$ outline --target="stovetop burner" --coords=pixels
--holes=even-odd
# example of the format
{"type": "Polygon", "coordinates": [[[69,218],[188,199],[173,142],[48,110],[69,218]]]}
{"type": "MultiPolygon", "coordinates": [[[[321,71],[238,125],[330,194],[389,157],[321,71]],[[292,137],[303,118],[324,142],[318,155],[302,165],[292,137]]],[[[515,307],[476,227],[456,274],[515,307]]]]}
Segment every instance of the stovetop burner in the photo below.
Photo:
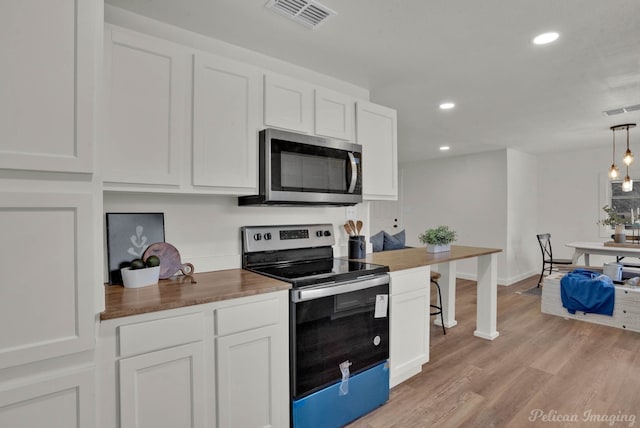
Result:
{"type": "Polygon", "coordinates": [[[335,243],[332,224],[314,224],[312,225],[263,226],[242,227],[243,263],[243,268],[278,279],[289,282],[296,288],[329,282],[343,282],[370,275],[382,275],[389,271],[387,266],[377,265],[369,263],[338,258],[334,258],[332,248],[335,243]]]}
{"type": "Polygon", "coordinates": [[[382,274],[388,272],[388,267],[369,263],[339,259],[324,259],[318,260],[265,266],[249,269],[255,272],[292,283],[294,288],[321,283],[327,281],[346,281],[367,275],[382,274]]]}

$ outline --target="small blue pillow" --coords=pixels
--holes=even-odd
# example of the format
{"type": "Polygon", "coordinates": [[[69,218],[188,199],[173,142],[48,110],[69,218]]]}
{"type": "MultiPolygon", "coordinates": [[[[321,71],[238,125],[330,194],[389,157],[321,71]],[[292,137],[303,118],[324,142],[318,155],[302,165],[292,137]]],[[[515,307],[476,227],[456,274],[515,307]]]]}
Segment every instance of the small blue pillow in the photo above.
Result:
{"type": "Polygon", "coordinates": [[[376,234],[371,236],[369,241],[372,245],[373,249],[372,247],[373,252],[378,252],[383,250],[384,244],[384,233],[385,232],[381,231],[376,234]]]}
{"type": "Polygon", "coordinates": [[[393,237],[401,242],[404,248],[406,245],[405,232],[404,228],[403,230],[394,235],[392,235],[393,237]]]}
{"type": "Polygon", "coordinates": [[[405,247],[405,231],[403,230],[395,235],[391,235],[385,232],[384,231],[383,251],[401,249],[405,247]]]}

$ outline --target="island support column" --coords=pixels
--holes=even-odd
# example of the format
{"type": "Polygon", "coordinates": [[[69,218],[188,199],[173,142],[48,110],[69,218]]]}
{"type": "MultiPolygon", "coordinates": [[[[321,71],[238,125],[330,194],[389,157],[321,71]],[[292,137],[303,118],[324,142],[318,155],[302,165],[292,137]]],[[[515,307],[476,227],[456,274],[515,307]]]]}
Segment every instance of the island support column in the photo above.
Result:
{"type": "Polygon", "coordinates": [[[499,336],[497,329],[497,254],[488,254],[490,255],[479,256],[477,260],[477,325],[473,335],[484,339],[492,340],[499,336]]]}
{"type": "MultiPolygon", "coordinates": [[[[438,281],[442,295],[442,307],[445,328],[450,328],[456,326],[457,322],[455,318],[456,286],[456,264],[455,260],[450,262],[438,264],[438,271],[441,275],[441,279],[438,281]]],[[[442,325],[440,318],[436,317],[434,321],[435,325],[442,325]]]]}

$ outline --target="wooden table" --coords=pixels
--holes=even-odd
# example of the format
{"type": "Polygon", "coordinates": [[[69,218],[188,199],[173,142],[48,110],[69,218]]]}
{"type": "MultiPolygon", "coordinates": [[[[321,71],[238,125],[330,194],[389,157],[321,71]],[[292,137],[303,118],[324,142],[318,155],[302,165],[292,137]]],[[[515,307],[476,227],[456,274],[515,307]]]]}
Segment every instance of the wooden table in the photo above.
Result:
{"type": "MultiPolygon", "coordinates": [[[[371,263],[380,264],[389,266],[391,272],[430,265],[439,265],[438,271],[442,276],[439,282],[441,288],[443,308],[443,315],[445,327],[450,328],[458,324],[455,317],[456,275],[456,261],[471,258],[477,258],[477,307],[475,336],[489,340],[495,339],[500,334],[497,330],[497,253],[502,252],[500,249],[451,245],[451,251],[440,253],[427,253],[425,247],[379,252],[368,254],[364,260],[371,263]]],[[[440,325],[440,321],[436,318],[436,324],[440,325]]]]}
{"type": "Polygon", "coordinates": [[[603,242],[573,242],[565,244],[568,247],[574,248],[574,253],[572,259],[572,263],[576,265],[579,258],[584,255],[584,265],[589,266],[590,262],[589,255],[593,254],[617,257],[640,257],[640,245],[632,244],[628,246],[605,246],[603,242]]]}

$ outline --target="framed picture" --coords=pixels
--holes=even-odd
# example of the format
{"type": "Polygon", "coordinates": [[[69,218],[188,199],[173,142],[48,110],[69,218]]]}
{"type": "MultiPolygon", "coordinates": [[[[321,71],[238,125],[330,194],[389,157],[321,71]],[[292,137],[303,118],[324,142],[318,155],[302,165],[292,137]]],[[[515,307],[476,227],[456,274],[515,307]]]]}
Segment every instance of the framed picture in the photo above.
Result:
{"type": "Polygon", "coordinates": [[[129,265],[131,261],[137,258],[141,258],[145,250],[153,243],[165,241],[164,232],[164,213],[106,213],[107,242],[107,253],[110,284],[122,284],[120,269],[129,265]]]}

